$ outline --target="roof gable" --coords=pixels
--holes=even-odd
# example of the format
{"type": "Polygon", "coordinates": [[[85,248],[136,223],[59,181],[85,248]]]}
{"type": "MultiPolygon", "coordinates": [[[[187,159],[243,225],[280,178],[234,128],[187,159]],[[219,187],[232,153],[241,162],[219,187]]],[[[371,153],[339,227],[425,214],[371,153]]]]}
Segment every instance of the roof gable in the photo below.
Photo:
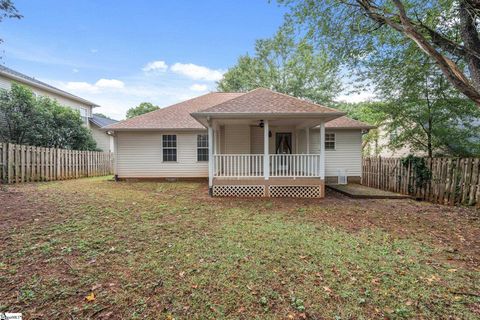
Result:
{"type": "Polygon", "coordinates": [[[218,114],[222,113],[247,114],[291,114],[314,113],[339,113],[338,110],[317,104],[304,100],[263,88],[258,88],[233,99],[228,100],[224,102],[197,112],[197,114],[218,114]]]}

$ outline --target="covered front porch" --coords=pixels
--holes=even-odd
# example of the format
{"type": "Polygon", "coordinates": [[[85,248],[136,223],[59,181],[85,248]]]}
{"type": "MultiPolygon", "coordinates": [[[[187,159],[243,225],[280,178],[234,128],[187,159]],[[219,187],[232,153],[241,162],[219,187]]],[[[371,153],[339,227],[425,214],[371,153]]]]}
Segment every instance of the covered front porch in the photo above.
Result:
{"type": "Polygon", "coordinates": [[[208,127],[209,147],[209,183],[210,191],[213,196],[249,196],[294,197],[314,197],[319,198],[324,196],[325,160],[325,119],[316,119],[294,118],[286,119],[270,117],[271,118],[239,119],[210,119],[208,127]],[[311,141],[310,136],[312,131],[318,132],[316,141],[311,141]],[[310,150],[312,142],[318,143],[315,154],[310,150]]]}
{"type": "Polygon", "coordinates": [[[266,89],[260,88],[207,109],[190,114],[208,129],[209,188],[212,196],[260,196],[283,197],[315,197],[319,198],[324,196],[325,165],[325,123],[343,115],[343,112],[266,89]],[[312,143],[310,136],[312,129],[317,131],[316,152],[311,152],[312,143]]]}

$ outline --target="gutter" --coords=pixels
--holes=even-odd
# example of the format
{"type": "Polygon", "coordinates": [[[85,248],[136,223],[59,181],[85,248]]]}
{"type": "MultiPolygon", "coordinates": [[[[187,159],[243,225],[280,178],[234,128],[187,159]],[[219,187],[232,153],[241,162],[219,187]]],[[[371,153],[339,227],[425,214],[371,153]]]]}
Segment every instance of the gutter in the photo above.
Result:
{"type": "Polygon", "coordinates": [[[105,131],[125,131],[129,132],[140,131],[148,131],[167,132],[191,132],[202,131],[206,131],[206,128],[117,128],[106,126],[98,129],[105,131]]]}
{"type": "Polygon", "coordinates": [[[298,118],[327,117],[334,116],[339,117],[347,114],[344,112],[323,112],[325,113],[317,112],[293,113],[246,113],[224,112],[195,112],[190,114],[191,116],[197,118],[205,118],[209,117],[214,118],[224,118],[222,119],[231,118],[243,118],[241,119],[257,118],[261,117],[263,119],[287,118],[291,118],[293,117],[298,118]]]}

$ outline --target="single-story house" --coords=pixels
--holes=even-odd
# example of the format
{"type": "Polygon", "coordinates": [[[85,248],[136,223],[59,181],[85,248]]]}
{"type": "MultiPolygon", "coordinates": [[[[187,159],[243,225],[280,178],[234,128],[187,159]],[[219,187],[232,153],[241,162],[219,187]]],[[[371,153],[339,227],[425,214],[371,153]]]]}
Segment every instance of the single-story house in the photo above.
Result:
{"type": "MultiPolygon", "coordinates": [[[[100,130],[99,124],[108,125],[114,122],[102,120],[93,115],[93,108],[99,107],[99,105],[48,84],[37,79],[2,65],[0,65],[0,89],[10,90],[12,83],[18,83],[29,87],[33,92],[36,95],[48,97],[56,101],[62,105],[78,111],[79,112],[85,126],[92,130],[92,134],[99,148],[106,152],[114,150],[110,147],[113,145],[113,139],[107,135],[105,131],[100,130]],[[112,143],[110,144],[111,139],[112,143]]],[[[0,125],[4,125],[1,116],[0,114],[0,125]]]]}
{"type": "Polygon", "coordinates": [[[325,181],[335,181],[339,180],[359,181],[362,174],[362,133],[373,127],[346,117],[344,112],[263,88],[259,88],[246,93],[228,93],[214,92],[104,127],[114,136],[115,152],[115,175],[117,179],[167,178],[208,178],[210,191],[213,196],[268,196],[323,197],[325,181]]]}

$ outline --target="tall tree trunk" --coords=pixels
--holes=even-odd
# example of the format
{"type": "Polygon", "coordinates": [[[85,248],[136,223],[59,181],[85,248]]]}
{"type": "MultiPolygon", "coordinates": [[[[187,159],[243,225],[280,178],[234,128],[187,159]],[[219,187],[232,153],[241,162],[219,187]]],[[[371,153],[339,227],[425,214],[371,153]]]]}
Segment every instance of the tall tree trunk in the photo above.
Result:
{"type": "MultiPolygon", "coordinates": [[[[471,3],[468,3],[468,0],[460,1],[459,7],[460,25],[460,34],[464,44],[464,46],[474,52],[480,53],[480,40],[477,31],[475,17],[476,19],[476,13],[471,3]]],[[[466,56],[466,60],[470,73],[472,84],[477,90],[480,90],[480,60],[477,56],[467,53],[470,51],[467,51],[466,56]]]]}

